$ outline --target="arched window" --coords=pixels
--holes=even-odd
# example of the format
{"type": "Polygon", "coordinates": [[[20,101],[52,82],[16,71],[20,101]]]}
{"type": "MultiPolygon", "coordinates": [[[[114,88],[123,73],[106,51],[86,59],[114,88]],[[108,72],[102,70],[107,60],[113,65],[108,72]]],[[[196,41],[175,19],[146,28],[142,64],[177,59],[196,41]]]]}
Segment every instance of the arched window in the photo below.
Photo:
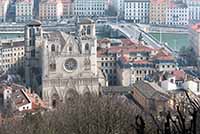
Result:
{"type": "Polygon", "coordinates": [[[50,66],[50,71],[55,71],[56,69],[56,64],[55,63],[51,63],[50,66]]]}
{"type": "Polygon", "coordinates": [[[88,42],[85,46],[85,50],[86,52],[89,51],[89,46],[88,42]]]}
{"type": "Polygon", "coordinates": [[[91,33],[91,27],[89,25],[87,28],[87,35],[90,35],[91,33]]]}
{"type": "Polygon", "coordinates": [[[70,45],[69,50],[69,52],[72,52],[72,47],[70,45]]]}
{"type": "Polygon", "coordinates": [[[51,49],[52,52],[55,52],[55,46],[56,45],[52,44],[51,49]]]}
{"type": "Polygon", "coordinates": [[[59,98],[58,94],[54,93],[52,96],[52,107],[55,108],[56,108],[56,107],[58,104],[59,98]]]}

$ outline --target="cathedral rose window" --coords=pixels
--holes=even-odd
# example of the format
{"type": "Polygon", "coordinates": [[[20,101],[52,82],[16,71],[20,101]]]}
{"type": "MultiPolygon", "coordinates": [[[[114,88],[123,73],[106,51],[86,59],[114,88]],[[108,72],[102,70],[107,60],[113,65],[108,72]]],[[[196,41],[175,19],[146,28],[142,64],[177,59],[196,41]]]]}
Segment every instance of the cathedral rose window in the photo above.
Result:
{"type": "Polygon", "coordinates": [[[70,71],[70,72],[77,69],[78,64],[76,60],[72,58],[70,58],[66,60],[64,64],[64,68],[66,71],[70,71]]]}

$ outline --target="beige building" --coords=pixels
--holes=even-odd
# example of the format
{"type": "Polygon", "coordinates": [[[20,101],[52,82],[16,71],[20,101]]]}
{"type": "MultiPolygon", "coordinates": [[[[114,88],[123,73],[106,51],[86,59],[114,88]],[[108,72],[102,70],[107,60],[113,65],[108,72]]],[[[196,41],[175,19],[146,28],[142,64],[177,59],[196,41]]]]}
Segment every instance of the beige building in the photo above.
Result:
{"type": "Polygon", "coordinates": [[[97,56],[96,51],[97,47],[96,34],[96,30],[94,21],[89,19],[82,19],[77,26],[77,34],[76,36],[64,33],[65,32],[52,32],[44,33],[42,30],[41,23],[37,21],[34,21],[26,26],[26,56],[26,75],[25,73],[27,86],[33,86],[34,80],[32,79],[37,79],[36,72],[41,72],[40,77],[42,80],[41,87],[43,99],[48,103],[50,107],[55,107],[59,102],[64,101],[74,93],[83,94],[90,92],[94,93],[98,95],[100,91],[101,86],[105,86],[104,77],[101,72],[97,67],[97,56]],[[35,34],[28,34],[33,30],[35,34]],[[37,40],[33,40],[34,37],[37,40]],[[36,66],[40,64],[42,66],[36,66]]]}
{"type": "Polygon", "coordinates": [[[41,21],[55,21],[61,19],[61,18],[63,15],[63,5],[61,1],[62,0],[41,0],[41,2],[39,4],[39,17],[41,21]]]}
{"type": "Polygon", "coordinates": [[[23,67],[24,63],[24,58],[25,52],[24,45],[24,41],[16,41],[12,40],[14,41],[1,41],[0,44],[0,66],[3,71],[14,72],[18,70],[19,68],[23,67]]]}
{"type": "Polygon", "coordinates": [[[63,10],[63,18],[68,18],[73,16],[73,11],[72,0],[62,0],[63,10]]]}
{"type": "Polygon", "coordinates": [[[149,17],[151,25],[152,24],[165,24],[167,15],[167,9],[169,5],[170,1],[171,0],[150,0],[150,13],[149,17]]]}
{"type": "Polygon", "coordinates": [[[32,20],[33,18],[33,13],[34,1],[32,0],[16,0],[16,6],[15,10],[16,16],[15,20],[16,19],[15,21],[18,22],[27,22],[32,20]]]}
{"type": "Polygon", "coordinates": [[[159,72],[163,71],[170,72],[177,69],[176,62],[172,55],[167,52],[163,49],[153,49],[144,45],[139,42],[132,42],[129,40],[122,40],[122,42],[118,45],[112,45],[112,43],[107,39],[103,39],[98,41],[98,48],[97,57],[98,66],[102,71],[106,77],[109,83],[107,84],[112,85],[130,86],[137,81],[144,80],[147,76],[151,75],[155,72],[159,72]]]}
{"type": "Polygon", "coordinates": [[[9,4],[9,0],[0,0],[0,22],[5,22],[6,20],[6,15],[9,4]]]}

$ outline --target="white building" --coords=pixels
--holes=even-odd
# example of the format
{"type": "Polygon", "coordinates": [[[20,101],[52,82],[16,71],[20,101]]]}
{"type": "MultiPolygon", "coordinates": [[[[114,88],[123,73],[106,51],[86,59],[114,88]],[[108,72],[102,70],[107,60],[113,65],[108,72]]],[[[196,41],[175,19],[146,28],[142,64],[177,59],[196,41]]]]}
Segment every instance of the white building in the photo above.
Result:
{"type": "Polygon", "coordinates": [[[24,41],[22,40],[14,40],[10,41],[6,40],[2,40],[0,43],[0,69],[5,72],[8,72],[6,71],[12,72],[16,71],[23,66],[24,62],[25,49],[24,48],[24,41]]]}
{"type": "Polygon", "coordinates": [[[167,7],[166,14],[166,24],[169,25],[188,25],[189,23],[189,8],[184,4],[179,5],[177,4],[171,3],[171,5],[168,9],[167,7]]]}
{"type": "Polygon", "coordinates": [[[184,89],[189,90],[190,90],[197,95],[200,95],[200,81],[196,80],[198,81],[192,80],[188,80],[190,81],[187,81],[184,83],[183,84],[184,89]]]}
{"type": "Polygon", "coordinates": [[[125,0],[124,3],[124,19],[129,21],[133,21],[135,23],[149,23],[149,7],[150,1],[148,0],[125,0]]]}
{"type": "Polygon", "coordinates": [[[82,17],[87,16],[94,17],[103,16],[105,15],[106,3],[107,5],[107,0],[74,0],[73,4],[74,16],[80,16],[82,17]]]}
{"type": "Polygon", "coordinates": [[[32,0],[17,0],[16,3],[16,7],[15,11],[16,15],[16,20],[14,21],[19,22],[27,22],[33,19],[33,13],[34,1],[32,0]]]}
{"type": "Polygon", "coordinates": [[[190,21],[196,21],[200,20],[200,1],[196,0],[191,1],[193,0],[188,0],[188,4],[187,2],[189,9],[189,17],[190,21]]]}

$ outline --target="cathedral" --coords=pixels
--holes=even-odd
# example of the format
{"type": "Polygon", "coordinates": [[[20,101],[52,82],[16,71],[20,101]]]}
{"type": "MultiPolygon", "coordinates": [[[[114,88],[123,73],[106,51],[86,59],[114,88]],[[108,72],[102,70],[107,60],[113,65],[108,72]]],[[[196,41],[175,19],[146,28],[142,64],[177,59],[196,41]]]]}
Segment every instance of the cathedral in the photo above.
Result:
{"type": "Polygon", "coordinates": [[[90,92],[98,95],[101,90],[101,86],[105,86],[106,83],[104,77],[101,72],[97,67],[97,56],[96,52],[97,47],[96,30],[94,21],[90,19],[86,18],[77,23],[77,30],[75,35],[68,34],[60,31],[44,32],[39,21],[34,21],[27,25],[25,29],[26,54],[25,67],[25,73],[26,85],[33,88],[39,86],[41,90],[43,100],[47,101],[50,107],[55,106],[58,102],[63,101],[71,95],[74,91],[79,94],[84,94],[90,92]]]}

